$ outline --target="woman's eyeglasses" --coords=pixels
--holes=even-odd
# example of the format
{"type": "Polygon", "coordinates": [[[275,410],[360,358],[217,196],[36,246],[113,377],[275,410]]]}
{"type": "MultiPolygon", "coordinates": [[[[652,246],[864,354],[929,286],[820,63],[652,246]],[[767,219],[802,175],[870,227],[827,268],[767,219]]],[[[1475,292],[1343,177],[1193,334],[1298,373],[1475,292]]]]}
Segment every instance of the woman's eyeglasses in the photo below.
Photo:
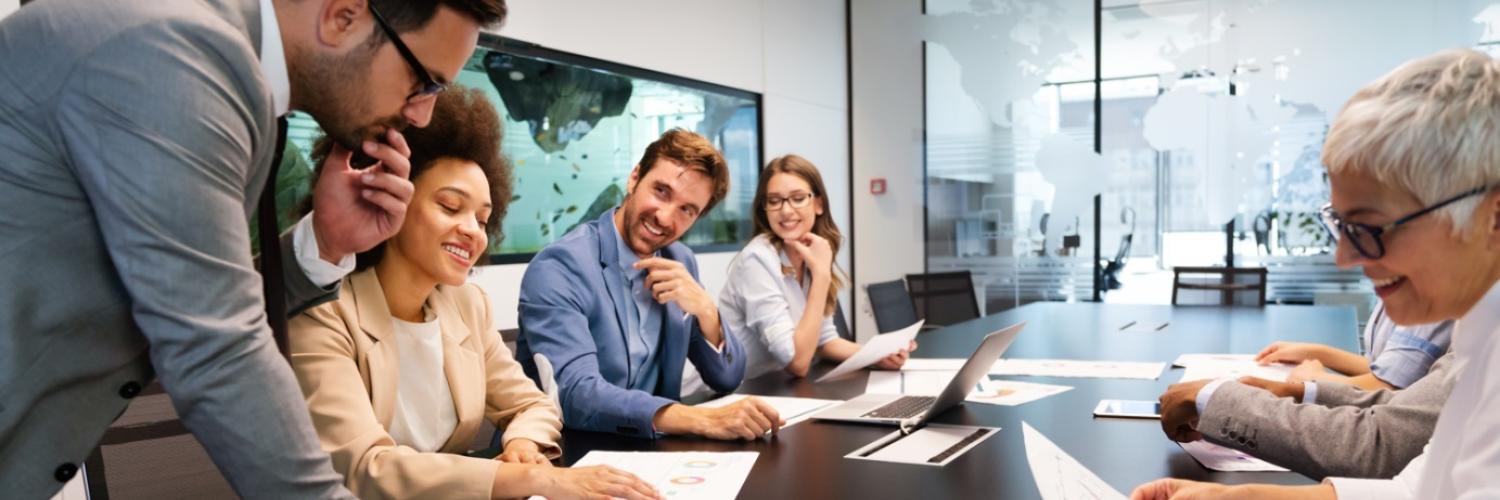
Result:
{"type": "Polygon", "coordinates": [[[780,209],[783,204],[789,204],[792,208],[797,209],[806,208],[814,197],[814,194],[798,192],[793,194],[789,197],[782,198],[780,197],[767,197],[765,204],[766,211],[774,211],[780,209]]]}
{"type": "Polygon", "coordinates": [[[1325,205],[1319,211],[1320,219],[1324,227],[1336,244],[1342,239],[1347,238],[1357,251],[1367,259],[1375,260],[1383,257],[1386,251],[1381,236],[1399,226],[1461,200],[1487,192],[1495,186],[1483,186],[1462,193],[1402,217],[1390,223],[1382,225],[1370,225],[1344,221],[1343,217],[1332,209],[1331,204],[1325,205]]]}

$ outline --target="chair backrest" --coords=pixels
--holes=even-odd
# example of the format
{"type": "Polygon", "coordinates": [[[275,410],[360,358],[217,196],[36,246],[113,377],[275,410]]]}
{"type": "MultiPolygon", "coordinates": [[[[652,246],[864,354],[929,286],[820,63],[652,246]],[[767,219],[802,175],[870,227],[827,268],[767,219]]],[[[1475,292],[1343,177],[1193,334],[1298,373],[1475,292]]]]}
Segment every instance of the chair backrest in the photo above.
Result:
{"type": "Polygon", "coordinates": [[[866,291],[874,317],[878,333],[885,333],[897,330],[909,326],[918,320],[918,316],[915,310],[910,296],[903,281],[898,279],[890,281],[870,284],[866,286],[866,291]]]}
{"type": "Polygon", "coordinates": [[[1174,267],[1174,277],[1172,297],[1172,305],[1213,305],[1230,306],[1237,305],[1261,307],[1265,305],[1266,297],[1267,269],[1263,267],[1243,268],[1209,267],[1174,267]]]}
{"type": "Polygon", "coordinates": [[[502,340],[511,353],[516,352],[516,345],[519,334],[519,328],[514,328],[510,329],[500,329],[499,332],[501,335],[502,340]]]}
{"type": "Polygon", "coordinates": [[[169,398],[158,383],[151,383],[133,400],[123,414],[113,422],[83,467],[89,498],[129,499],[134,498],[235,498],[235,493],[199,443],[182,423],[169,398]],[[164,480],[163,471],[171,471],[170,480],[164,480]]]}
{"type": "Polygon", "coordinates": [[[910,274],[906,276],[907,287],[918,317],[925,319],[927,325],[946,326],[976,318],[981,316],[970,270],[953,272],[920,274],[910,274]]]}
{"type": "Polygon", "coordinates": [[[839,337],[842,339],[854,342],[855,339],[849,327],[842,308],[841,301],[836,301],[833,321],[839,337]]]}

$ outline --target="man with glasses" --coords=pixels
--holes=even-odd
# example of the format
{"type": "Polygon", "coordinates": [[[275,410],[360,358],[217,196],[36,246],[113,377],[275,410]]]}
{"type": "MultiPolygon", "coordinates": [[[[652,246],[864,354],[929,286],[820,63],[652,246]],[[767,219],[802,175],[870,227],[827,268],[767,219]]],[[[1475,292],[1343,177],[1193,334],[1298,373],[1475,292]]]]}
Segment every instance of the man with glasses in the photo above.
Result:
{"type": "Polygon", "coordinates": [[[0,23],[0,214],[0,377],[0,483],[9,497],[46,498],[71,479],[111,422],[158,375],[187,429],[194,433],[239,496],[279,498],[348,497],[310,427],[306,406],[286,361],[277,354],[287,314],[332,298],[340,278],[352,268],[353,255],[389,237],[400,227],[412,189],[402,128],[427,124],[437,91],[454,78],[474,49],[481,26],[498,24],[507,12],[503,0],[215,0],[188,2],[153,0],[49,0],[25,6],[0,23]],[[274,173],[286,129],[277,121],[293,109],[309,113],[337,144],[314,187],[314,212],[277,240],[274,173]],[[262,273],[253,267],[247,218],[259,207],[262,273]],[[356,153],[375,166],[361,169],[350,163],[356,153]]]}
{"type": "Polygon", "coordinates": [[[721,320],[717,306],[698,281],[697,263],[691,250],[678,241],[694,223],[727,195],[730,175],[724,158],[704,136],[674,128],[649,145],[627,180],[627,194],[620,206],[578,227],[536,255],[523,277],[519,309],[520,334],[515,353],[530,378],[539,378],[537,354],[553,366],[566,427],[647,438],[668,434],[692,434],[718,439],[756,439],[783,424],[774,408],[754,397],[721,408],[697,408],[678,404],[685,361],[691,361],[711,390],[730,393],[740,384],[745,370],[744,348],[721,320]]]}

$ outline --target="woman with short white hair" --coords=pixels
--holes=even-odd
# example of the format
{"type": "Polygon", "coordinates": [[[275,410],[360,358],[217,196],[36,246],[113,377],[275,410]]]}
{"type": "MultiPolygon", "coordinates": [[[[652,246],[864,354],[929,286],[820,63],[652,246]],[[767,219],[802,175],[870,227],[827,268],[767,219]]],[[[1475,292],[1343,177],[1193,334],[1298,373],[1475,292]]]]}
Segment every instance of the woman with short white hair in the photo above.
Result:
{"type": "MultiPolygon", "coordinates": [[[[1411,461],[1396,478],[1376,480],[1332,478],[1315,486],[1223,485],[1173,479],[1158,480],[1138,487],[1131,496],[1136,499],[1242,498],[1402,499],[1500,498],[1500,388],[1500,215],[1500,106],[1500,62],[1475,50],[1450,50],[1407,63],[1356,93],[1338,115],[1327,136],[1322,158],[1329,171],[1332,198],[1322,217],[1338,239],[1336,259],[1340,267],[1360,266],[1375,285],[1391,319],[1404,326],[1457,318],[1452,348],[1462,371],[1424,453],[1411,461]]],[[[1198,431],[1186,425],[1165,430],[1177,441],[1191,440],[1198,431]]],[[[1162,409],[1164,421],[1171,412],[1192,412],[1192,397],[1162,409]]]]}

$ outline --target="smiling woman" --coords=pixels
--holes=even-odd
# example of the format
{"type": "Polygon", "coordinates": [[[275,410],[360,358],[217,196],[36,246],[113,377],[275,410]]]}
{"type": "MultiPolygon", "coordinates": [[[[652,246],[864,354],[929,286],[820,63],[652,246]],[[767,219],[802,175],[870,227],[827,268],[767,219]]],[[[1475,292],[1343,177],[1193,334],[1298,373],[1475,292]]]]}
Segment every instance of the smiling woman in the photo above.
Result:
{"type": "MultiPolygon", "coordinates": [[[[1215,498],[1386,498],[1500,498],[1500,451],[1488,437],[1500,430],[1500,343],[1500,192],[1494,188],[1500,184],[1500,61],[1474,50],[1451,50],[1406,63],[1356,93],[1339,113],[1327,136],[1322,157],[1329,170],[1331,204],[1324,214],[1337,240],[1336,260],[1341,267],[1360,267],[1375,284],[1389,318],[1402,325],[1457,319],[1451,352],[1460,371],[1424,452],[1411,461],[1392,479],[1332,478],[1318,486],[1299,488],[1257,485],[1226,486],[1168,479],[1142,485],[1132,496],[1138,499],[1215,498]]],[[[1189,436],[1197,431],[1170,425],[1174,414],[1190,414],[1195,404],[1190,396],[1163,410],[1164,427],[1189,436]]]]}
{"type": "MultiPolygon", "coordinates": [[[[361,498],[448,497],[575,497],[569,489],[603,478],[618,478],[623,473],[607,468],[553,469],[549,459],[559,456],[560,410],[526,377],[492,324],[488,299],[478,286],[464,283],[472,266],[483,256],[491,239],[500,239],[499,224],[510,198],[511,169],[500,153],[501,131],[497,112],[480,91],[454,86],[437,94],[433,121],[426,127],[406,130],[414,191],[400,230],[389,240],[357,256],[356,271],[343,281],[338,300],[305,311],[290,322],[291,360],[324,450],[330,453],[347,486],[361,498]],[[461,455],[476,438],[483,420],[504,431],[503,451],[498,461],[461,455]]],[[[324,139],[312,153],[318,164],[349,161],[324,139]]],[[[346,175],[340,170],[319,175],[346,175]]],[[[648,488],[632,478],[628,483],[648,488]]]]}

